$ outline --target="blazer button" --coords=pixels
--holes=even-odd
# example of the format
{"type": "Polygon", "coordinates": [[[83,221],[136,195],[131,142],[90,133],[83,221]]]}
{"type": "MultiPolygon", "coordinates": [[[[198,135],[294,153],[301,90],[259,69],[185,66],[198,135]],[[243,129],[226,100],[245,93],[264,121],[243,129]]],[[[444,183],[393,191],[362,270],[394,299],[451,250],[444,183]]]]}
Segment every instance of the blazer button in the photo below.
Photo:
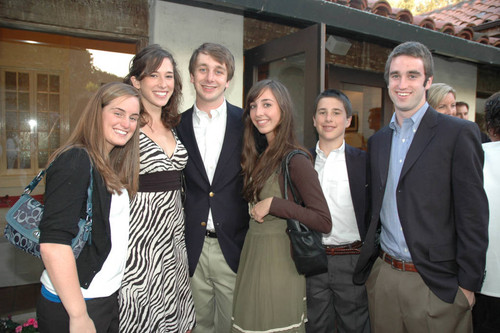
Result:
{"type": "Polygon", "coordinates": [[[201,222],[201,226],[205,227],[207,224],[206,222],[201,222]]]}
{"type": "Polygon", "coordinates": [[[209,195],[210,197],[214,197],[215,193],[214,195],[214,192],[210,192],[209,195]]]}

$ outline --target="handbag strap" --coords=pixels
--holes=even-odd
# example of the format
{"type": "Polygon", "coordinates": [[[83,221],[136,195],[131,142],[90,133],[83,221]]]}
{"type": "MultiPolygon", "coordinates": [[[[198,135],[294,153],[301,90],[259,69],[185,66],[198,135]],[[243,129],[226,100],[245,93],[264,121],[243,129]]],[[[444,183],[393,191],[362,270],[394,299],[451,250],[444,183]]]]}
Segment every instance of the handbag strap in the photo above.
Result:
{"type": "MultiPolygon", "coordinates": [[[[87,191],[87,198],[86,209],[87,221],[92,221],[92,203],[93,181],[93,172],[92,174],[93,168],[91,163],[90,168],[90,180],[89,185],[87,191]]],[[[52,163],[45,169],[42,169],[28,185],[24,190],[22,194],[30,194],[44,177],[47,171],[51,167],[52,163]]]]}
{"type": "Polygon", "coordinates": [[[92,202],[93,182],[93,168],[91,163],[90,168],[90,180],[89,185],[87,191],[87,202],[86,207],[87,207],[86,211],[87,217],[87,221],[93,222],[92,221],[92,202]]]}
{"type": "Polygon", "coordinates": [[[301,154],[309,158],[309,157],[304,151],[297,149],[295,150],[290,151],[283,162],[282,168],[284,177],[284,199],[288,200],[288,186],[289,186],[293,196],[295,203],[300,204],[301,204],[300,200],[298,198],[293,185],[289,171],[289,164],[293,156],[298,155],[296,154],[301,154]]]}
{"type": "Polygon", "coordinates": [[[34,177],[34,178],[25,188],[23,192],[23,194],[30,194],[35,188],[45,175],[47,170],[49,169],[52,164],[52,162],[46,169],[42,169],[38,174],[38,175],[34,177]]]}

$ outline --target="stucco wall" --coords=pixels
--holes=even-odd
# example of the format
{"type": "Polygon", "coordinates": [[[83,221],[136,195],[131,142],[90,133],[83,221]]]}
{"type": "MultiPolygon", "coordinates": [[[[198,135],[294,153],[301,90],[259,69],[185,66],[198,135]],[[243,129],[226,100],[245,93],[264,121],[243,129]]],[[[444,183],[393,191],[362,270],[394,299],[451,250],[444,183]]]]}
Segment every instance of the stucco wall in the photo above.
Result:
{"type": "Polygon", "coordinates": [[[180,71],[183,84],[183,102],[179,110],[183,111],[192,106],[195,99],[195,92],[190,80],[188,68],[189,60],[194,49],[205,42],[212,42],[219,43],[227,47],[234,55],[236,68],[234,76],[226,92],[226,99],[231,103],[238,106],[243,106],[243,20],[242,16],[177,4],[154,0],[150,6],[150,43],[157,43],[172,53],[180,71]]]}
{"type": "Polygon", "coordinates": [[[477,66],[474,64],[456,60],[452,61],[438,56],[433,56],[434,60],[435,71],[433,83],[445,83],[451,86],[456,90],[457,96],[457,101],[466,101],[469,105],[469,120],[475,121],[476,101],[477,71],[477,66]]]}

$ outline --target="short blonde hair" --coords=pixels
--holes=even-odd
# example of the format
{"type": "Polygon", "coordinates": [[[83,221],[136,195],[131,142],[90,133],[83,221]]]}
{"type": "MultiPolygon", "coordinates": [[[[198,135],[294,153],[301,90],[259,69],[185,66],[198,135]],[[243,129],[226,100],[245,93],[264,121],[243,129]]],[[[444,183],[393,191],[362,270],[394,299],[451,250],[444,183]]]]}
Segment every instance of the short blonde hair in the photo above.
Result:
{"type": "Polygon", "coordinates": [[[454,96],[456,100],[456,92],[454,88],[444,83],[435,83],[431,85],[432,86],[428,89],[427,96],[427,101],[432,108],[436,109],[441,101],[445,98],[446,95],[451,92],[454,96]]]}

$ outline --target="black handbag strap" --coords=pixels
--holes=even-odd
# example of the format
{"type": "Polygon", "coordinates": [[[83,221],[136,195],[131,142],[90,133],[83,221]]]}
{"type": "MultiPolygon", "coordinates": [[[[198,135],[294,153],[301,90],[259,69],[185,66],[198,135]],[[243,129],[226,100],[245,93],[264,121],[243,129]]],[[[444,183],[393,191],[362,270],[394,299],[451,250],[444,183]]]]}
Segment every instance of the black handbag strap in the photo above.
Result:
{"type": "Polygon", "coordinates": [[[289,152],[283,162],[282,169],[284,177],[284,199],[288,200],[288,186],[289,186],[293,196],[295,203],[300,204],[301,204],[300,200],[298,198],[293,185],[289,171],[289,164],[293,156],[298,155],[296,154],[301,154],[309,158],[309,156],[304,151],[297,149],[289,152]]]}

